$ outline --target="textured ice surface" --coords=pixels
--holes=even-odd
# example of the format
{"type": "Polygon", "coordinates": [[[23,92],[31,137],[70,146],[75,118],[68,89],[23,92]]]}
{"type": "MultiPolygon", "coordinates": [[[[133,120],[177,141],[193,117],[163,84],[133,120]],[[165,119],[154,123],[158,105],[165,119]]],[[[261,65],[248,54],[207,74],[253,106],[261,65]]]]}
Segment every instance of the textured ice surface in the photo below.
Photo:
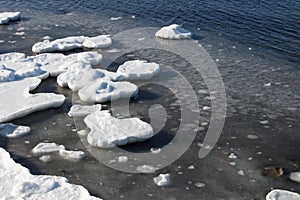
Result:
{"type": "Polygon", "coordinates": [[[44,40],[43,42],[39,42],[33,45],[32,50],[33,52],[38,53],[52,52],[59,51],[68,51],[73,49],[86,47],[89,48],[106,48],[112,45],[112,41],[109,35],[100,35],[95,37],[76,36],[72,36],[64,38],[53,40],[55,41],[44,40]]]}
{"type": "Polygon", "coordinates": [[[127,61],[122,65],[118,67],[117,73],[121,74],[122,76],[122,80],[138,80],[149,79],[158,74],[160,70],[160,68],[158,64],[152,62],[150,63],[146,62],[148,61],[138,60],[133,60],[131,61],[127,61]]]}
{"type": "Polygon", "coordinates": [[[298,200],[300,199],[300,195],[297,193],[284,190],[276,189],[274,190],[273,190],[267,194],[266,199],[267,200],[298,200]]]}
{"type": "Polygon", "coordinates": [[[160,38],[169,39],[190,39],[192,34],[192,33],[185,29],[184,29],[180,26],[176,24],[173,24],[165,27],[163,27],[155,33],[155,36],[160,38]]]}
{"type": "Polygon", "coordinates": [[[61,150],[65,150],[65,147],[63,145],[59,145],[55,143],[39,143],[39,144],[35,146],[32,150],[33,153],[38,154],[48,153],[57,152],[61,150]]]}
{"type": "Polygon", "coordinates": [[[69,112],[68,113],[69,116],[72,117],[84,117],[94,112],[99,111],[100,111],[102,106],[100,105],[102,104],[98,104],[96,105],[89,105],[85,106],[81,105],[74,105],[71,107],[69,112]]]}
{"type": "Polygon", "coordinates": [[[12,123],[9,123],[5,124],[0,124],[0,136],[1,136],[9,138],[15,138],[20,137],[27,134],[31,131],[30,127],[26,126],[22,126],[13,124],[12,123]]]}
{"type": "Polygon", "coordinates": [[[100,199],[89,195],[91,194],[87,191],[84,187],[68,183],[67,179],[63,177],[43,175],[32,175],[28,169],[16,163],[4,149],[0,148],[0,178],[1,182],[0,191],[0,195],[1,199],[18,199],[45,200],[56,199],[89,200],[93,200],[100,199]]]}
{"type": "Polygon", "coordinates": [[[19,12],[4,12],[0,13],[0,25],[2,24],[6,24],[11,20],[19,20],[20,18],[21,13],[19,12]]]}
{"type": "Polygon", "coordinates": [[[136,95],[138,92],[138,87],[135,85],[131,83],[127,82],[113,82],[108,80],[102,79],[98,79],[92,84],[86,86],[80,89],[78,93],[79,96],[82,101],[91,102],[99,102],[99,103],[103,102],[116,100],[122,98],[129,98],[136,95]]]}
{"type": "Polygon", "coordinates": [[[170,174],[161,174],[158,176],[153,178],[153,182],[154,181],[156,185],[161,186],[165,186],[169,185],[171,181],[170,176],[170,174]]]}
{"type": "Polygon", "coordinates": [[[290,173],[289,179],[290,178],[292,180],[300,183],[300,172],[294,172],[290,173]]]}
{"type": "Polygon", "coordinates": [[[65,158],[70,159],[81,159],[85,157],[85,153],[82,151],[75,151],[62,149],[60,150],[59,151],[59,155],[65,158]]]}
{"type": "Polygon", "coordinates": [[[154,134],[152,127],[148,123],[144,122],[137,118],[133,118],[119,119],[115,118],[107,111],[97,111],[87,116],[84,120],[86,124],[91,130],[87,138],[89,144],[100,147],[104,148],[108,148],[116,146],[125,145],[129,143],[132,143],[146,140],[152,137],[154,134]]]}
{"type": "Polygon", "coordinates": [[[37,78],[28,78],[21,80],[17,81],[5,82],[0,84],[0,95],[1,99],[0,110],[0,123],[4,122],[20,117],[27,115],[36,111],[44,110],[51,107],[58,107],[62,105],[65,99],[64,95],[59,95],[51,93],[44,93],[30,94],[29,91],[33,90],[40,84],[41,80],[37,78]],[[12,104],[14,106],[8,106],[12,104]]]}

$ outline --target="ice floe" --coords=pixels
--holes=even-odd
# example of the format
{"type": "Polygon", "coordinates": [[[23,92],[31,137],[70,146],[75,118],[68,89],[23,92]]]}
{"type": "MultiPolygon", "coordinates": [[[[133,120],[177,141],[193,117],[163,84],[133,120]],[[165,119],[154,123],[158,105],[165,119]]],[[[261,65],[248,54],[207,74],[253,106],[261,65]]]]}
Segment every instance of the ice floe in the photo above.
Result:
{"type": "Polygon", "coordinates": [[[162,186],[160,187],[165,186],[166,186],[170,185],[171,181],[170,174],[161,174],[158,176],[153,178],[153,180],[157,186],[162,186]]]}
{"type": "Polygon", "coordinates": [[[104,148],[108,148],[116,146],[125,145],[129,143],[139,142],[140,141],[144,141],[150,138],[155,134],[151,126],[147,123],[137,118],[131,118],[119,119],[115,118],[107,111],[97,111],[87,116],[84,120],[86,124],[91,130],[88,135],[87,139],[89,144],[100,147],[104,148]]]}
{"type": "Polygon", "coordinates": [[[141,60],[134,60],[130,61],[127,61],[118,68],[117,73],[121,74],[122,76],[122,80],[137,80],[150,79],[154,76],[158,74],[160,70],[160,68],[158,64],[153,62],[149,63],[147,61],[141,60]]]}
{"type": "Polygon", "coordinates": [[[278,189],[274,189],[276,190],[273,190],[267,194],[266,199],[267,200],[298,200],[300,199],[300,195],[297,193],[285,190],[278,189]]]}
{"type": "Polygon", "coordinates": [[[85,153],[82,151],[75,151],[62,149],[60,150],[59,151],[59,155],[67,159],[78,159],[78,160],[83,158],[85,157],[85,153]]]}
{"type": "Polygon", "coordinates": [[[27,134],[31,131],[30,127],[26,126],[24,126],[16,125],[11,123],[8,123],[4,124],[0,124],[0,136],[6,137],[9,138],[15,138],[20,137],[27,134]]]}
{"type": "Polygon", "coordinates": [[[98,79],[92,84],[88,85],[84,87],[79,90],[78,94],[81,100],[87,102],[96,102],[100,103],[103,102],[116,100],[122,98],[129,98],[136,95],[138,92],[138,87],[135,85],[131,83],[127,82],[113,82],[108,80],[102,79],[98,79]]]}
{"type": "Polygon", "coordinates": [[[290,173],[290,174],[289,178],[294,181],[297,182],[299,182],[300,184],[300,172],[294,172],[290,173]]]}
{"type": "Polygon", "coordinates": [[[72,117],[84,117],[94,112],[99,111],[100,111],[102,107],[101,104],[96,104],[98,105],[85,105],[87,106],[81,105],[74,105],[71,107],[69,112],[68,113],[69,116],[72,117]]]}
{"type": "Polygon", "coordinates": [[[139,165],[141,166],[137,166],[136,170],[141,173],[148,173],[146,174],[150,173],[154,173],[157,169],[156,167],[149,165],[139,165]]]}
{"type": "Polygon", "coordinates": [[[51,107],[58,107],[62,105],[65,99],[64,95],[59,95],[52,93],[42,93],[30,94],[29,92],[34,89],[41,83],[41,79],[35,78],[29,78],[21,80],[9,82],[5,82],[0,84],[0,97],[6,97],[1,99],[0,110],[0,123],[4,122],[20,117],[27,115],[36,111],[44,110],[51,107]],[[14,106],[7,106],[12,105],[14,106]]]}
{"type": "Polygon", "coordinates": [[[1,199],[37,199],[41,200],[58,199],[88,200],[92,200],[101,199],[92,196],[91,197],[89,193],[84,187],[77,185],[70,184],[66,178],[57,176],[39,175],[32,175],[28,169],[16,163],[4,149],[0,148],[0,176],[1,184],[0,195],[1,199]]]}
{"type": "Polygon", "coordinates": [[[109,35],[100,35],[95,37],[77,36],[72,36],[64,38],[54,40],[54,41],[45,40],[42,42],[35,43],[32,47],[32,51],[36,53],[56,52],[57,51],[67,51],[78,48],[85,48],[83,47],[90,48],[106,48],[112,45],[112,41],[109,35]]]}
{"type": "Polygon", "coordinates": [[[55,152],[59,152],[61,150],[65,150],[65,147],[63,145],[59,145],[55,143],[45,143],[43,142],[38,144],[32,149],[32,153],[39,154],[50,153],[55,152]]]}
{"type": "Polygon", "coordinates": [[[0,25],[2,24],[6,24],[10,21],[19,20],[21,15],[21,13],[19,12],[4,12],[0,13],[0,25]]]}
{"type": "Polygon", "coordinates": [[[160,38],[169,39],[190,39],[192,35],[192,33],[187,30],[183,28],[180,25],[174,24],[171,25],[163,27],[155,33],[155,36],[160,38]]]}

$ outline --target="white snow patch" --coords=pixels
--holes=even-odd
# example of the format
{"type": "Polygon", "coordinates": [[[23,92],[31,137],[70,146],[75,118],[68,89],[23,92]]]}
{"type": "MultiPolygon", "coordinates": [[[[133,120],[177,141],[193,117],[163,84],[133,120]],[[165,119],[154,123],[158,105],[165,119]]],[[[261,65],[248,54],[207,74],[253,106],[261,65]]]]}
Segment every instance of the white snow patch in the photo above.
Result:
{"type": "Polygon", "coordinates": [[[114,21],[122,19],[122,17],[111,17],[110,20],[114,21]]]}
{"type": "Polygon", "coordinates": [[[181,26],[176,24],[173,24],[165,27],[163,27],[155,33],[155,36],[160,38],[169,39],[190,39],[192,35],[192,33],[187,30],[182,28],[181,26]]]}
{"type": "Polygon", "coordinates": [[[78,48],[85,48],[83,47],[90,48],[106,48],[112,45],[112,41],[109,35],[100,35],[95,37],[77,36],[72,36],[64,38],[53,40],[55,41],[44,40],[43,42],[39,42],[33,45],[32,50],[33,52],[38,53],[52,52],[59,51],[67,51],[78,48]]]}
{"type": "Polygon", "coordinates": [[[33,153],[36,154],[41,154],[48,153],[57,152],[61,150],[63,150],[66,148],[62,145],[59,145],[55,143],[39,143],[39,144],[35,146],[32,150],[33,153]]]}
{"type": "Polygon", "coordinates": [[[0,25],[3,24],[7,24],[9,21],[18,20],[20,19],[21,13],[19,12],[4,12],[0,13],[0,25]]]}
{"type": "Polygon", "coordinates": [[[85,105],[87,106],[79,105],[73,105],[68,113],[69,116],[72,117],[84,117],[94,112],[99,111],[100,111],[102,107],[101,104],[96,104],[98,105],[85,105]]]}
{"type": "Polygon", "coordinates": [[[116,100],[120,98],[129,98],[136,95],[138,92],[138,87],[135,85],[131,83],[127,82],[113,82],[108,80],[102,79],[97,79],[93,84],[89,85],[86,86],[80,89],[78,93],[79,96],[82,101],[91,102],[96,102],[101,103],[103,102],[116,100]]]}
{"type": "Polygon", "coordinates": [[[119,119],[115,118],[107,111],[97,111],[87,116],[84,120],[86,124],[91,130],[87,137],[88,143],[92,145],[104,148],[108,148],[121,145],[125,145],[129,143],[139,142],[140,141],[144,141],[152,137],[154,134],[152,127],[148,123],[144,122],[137,118],[131,118],[119,119]]]}
{"type": "Polygon", "coordinates": [[[0,176],[1,184],[0,195],[1,199],[37,199],[41,200],[58,199],[88,200],[92,200],[101,199],[91,196],[85,188],[81,186],[77,185],[70,184],[67,179],[63,177],[43,175],[34,175],[30,174],[29,170],[21,165],[16,163],[4,149],[0,148],[0,176]]]}
{"type": "Polygon", "coordinates": [[[0,97],[6,97],[1,99],[0,110],[0,123],[2,122],[9,121],[13,119],[27,115],[36,111],[44,110],[51,107],[58,107],[62,105],[65,99],[64,95],[59,95],[51,93],[42,93],[30,94],[29,91],[33,90],[40,84],[41,80],[37,78],[28,78],[22,80],[9,82],[5,82],[0,84],[0,97]],[[14,106],[7,106],[12,105],[14,106]]]}
{"type": "Polygon", "coordinates": [[[9,123],[5,124],[0,124],[0,136],[1,136],[9,138],[15,138],[20,137],[27,134],[31,131],[30,127],[26,126],[22,126],[13,124],[12,123],[9,123]]]}
{"type": "Polygon", "coordinates": [[[65,158],[70,159],[77,159],[77,160],[81,159],[85,157],[85,153],[82,151],[74,151],[62,149],[60,150],[59,151],[59,155],[65,158]]]}
{"type": "Polygon", "coordinates": [[[267,194],[266,199],[267,200],[298,200],[300,199],[300,195],[297,193],[285,190],[278,189],[274,189],[276,190],[273,190],[267,194]]]}
{"type": "Polygon", "coordinates": [[[294,181],[297,182],[299,182],[300,184],[300,172],[294,172],[290,173],[290,174],[289,178],[294,181]]]}
{"type": "Polygon", "coordinates": [[[269,121],[267,120],[264,120],[260,121],[260,123],[261,124],[265,125],[269,123],[269,121]]]}
{"type": "Polygon", "coordinates": [[[170,185],[171,181],[171,177],[170,174],[159,174],[159,176],[153,178],[153,180],[157,186],[163,187],[161,186],[166,186],[170,185]]]}
{"type": "Polygon", "coordinates": [[[117,73],[121,74],[122,76],[122,80],[138,80],[151,79],[151,78],[159,73],[160,69],[159,65],[153,62],[149,63],[147,61],[141,60],[133,60],[131,61],[127,61],[118,68],[117,73]]]}

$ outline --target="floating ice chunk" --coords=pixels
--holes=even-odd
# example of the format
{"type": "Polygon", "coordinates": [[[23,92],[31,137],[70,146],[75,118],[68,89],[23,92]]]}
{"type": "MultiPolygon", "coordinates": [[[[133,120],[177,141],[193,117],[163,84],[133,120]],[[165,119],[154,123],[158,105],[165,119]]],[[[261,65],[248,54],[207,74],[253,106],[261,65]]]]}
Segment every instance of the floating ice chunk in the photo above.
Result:
{"type": "Polygon", "coordinates": [[[84,117],[94,112],[99,111],[100,111],[102,107],[101,104],[96,104],[98,105],[90,105],[86,106],[78,105],[73,105],[68,113],[69,116],[72,117],[84,117]]]}
{"type": "Polygon", "coordinates": [[[109,35],[101,35],[99,36],[87,38],[85,40],[83,43],[83,46],[87,48],[107,48],[111,46],[112,45],[112,41],[109,35]]]}
{"type": "Polygon", "coordinates": [[[98,79],[95,83],[91,84],[84,87],[79,90],[78,94],[81,100],[88,102],[99,102],[99,103],[103,102],[116,100],[120,98],[129,98],[136,95],[138,92],[138,87],[135,85],[131,83],[127,82],[113,82],[108,80],[102,79],[98,79]]]}
{"type": "Polygon", "coordinates": [[[154,173],[157,169],[157,168],[150,165],[140,165],[142,166],[138,166],[136,169],[138,172],[143,173],[154,173]]]}
{"type": "Polygon", "coordinates": [[[70,159],[77,159],[77,160],[81,159],[85,157],[85,153],[82,151],[74,151],[62,149],[60,150],[59,151],[59,155],[65,158],[70,159]]]}
{"type": "Polygon", "coordinates": [[[212,108],[208,106],[203,106],[202,110],[203,109],[205,111],[210,110],[212,108]]]}
{"type": "Polygon", "coordinates": [[[119,156],[118,158],[118,162],[123,163],[128,161],[128,157],[126,156],[119,156]]]}
{"type": "Polygon", "coordinates": [[[300,172],[294,172],[290,173],[289,179],[290,178],[292,180],[300,183],[300,172]]]}
{"type": "Polygon", "coordinates": [[[6,24],[10,21],[17,20],[21,19],[20,18],[21,13],[19,12],[3,12],[1,13],[0,14],[0,25],[2,24],[6,24]]]}
{"type": "Polygon", "coordinates": [[[158,176],[153,178],[153,180],[155,183],[157,185],[161,187],[163,186],[167,186],[170,185],[171,180],[170,175],[171,174],[161,174],[158,176]]]}
{"type": "Polygon", "coordinates": [[[31,131],[30,127],[26,126],[22,126],[13,124],[12,123],[9,123],[5,124],[0,124],[0,135],[4,137],[11,138],[15,138],[20,137],[27,134],[31,131]]]}
{"type": "Polygon", "coordinates": [[[49,155],[42,155],[44,156],[41,156],[40,155],[39,160],[45,163],[52,161],[51,160],[51,156],[49,155]]]}
{"type": "Polygon", "coordinates": [[[43,175],[34,175],[30,174],[29,170],[21,165],[16,163],[4,149],[0,148],[0,174],[1,186],[0,195],[1,199],[37,199],[41,200],[58,199],[88,200],[92,200],[101,199],[91,196],[85,188],[81,186],[68,183],[67,179],[63,177],[43,175]]]}
{"type": "Polygon", "coordinates": [[[31,113],[53,107],[58,107],[62,105],[65,99],[64,95],[59,95],[52,93],[44,93],[30,94],[29,91],[33,90],[40,84],[41,80],[37,78],[28,78],[22,80],[9,82],[5,82],[0,84],[0,94],[1,98],[0,111],[0,123],[3,122],[13,120],[13,119],[27,115],[31,113]],[[14,106],[7,106],[12,105],[14,106]]]}
{"type": "Polygon", "coordinates": [[[268,83],[264,84],[264,87],[270,87],[271,85],[271,83],[268,83]]]}
{"type": "Polygon", "coordinates": [[[276,189],[274,190],[273,190],[267,194],[266,199],[267,200],[299,200],[300,198],[300,194],[293,192],[288,191],[286,190],[276,189]]]}
{"type": "Polygon", "coordinates": [[[61,150],[65,150],[65,147],[62,145],[58,145],[55,143],[39,143],[39,144],[35,146],[32,150],[33,153],[38,154],[48,153],[57,152],[61,150]]]}
{"type": "Polygon", "coordinates": [[[231,154],[227,157],[230,159],[236,159],[238,157],[233,153],[229,153],[231,154]]]}
{"type": "Polygon", "coordinates": [[[85,86],[88,86],[94,83],[97,79],[118,80],[121,76],[113,72],[105,71],[107,70],[98,69],[84,68],[86,69],[76,70],[70,70],[59,75],[57,79],[57,83],[62,87],[68,87],[74,91],[78,91],[79,90],[85,86]]]}
{"type": "Polygon", "coordinates": [[[157,154],[161,152],[161,148],[152,148],[150,149],[152,153],[157,154]]]}
{"type": "Polygon", "coordinates": [[[122,65],[118,67],[117,73],[121,74],[122,76],[122,80],[136,80],[151,79],[151,78],[159,73],[160,69],[159,65],[153,62],[149,63],[147,61],[139,60],[134,60],[130,61],[127,61],[122,65]]]}
{"type": "Polygon", "coordinates": [[[160,38],[169,39],[190,39],[192,34],[192,33],[185,29],[184,29],[180,26],[176,24],[173,24],[165,27],[163,27],[155,33],[155,36],[160,38]]]}
{"type": "Polygon", "coordinates": [[[111,39],[109,35],[101,35],[94,37],[76,36],[72,36],[64,38],[53,40],[55,41],[44,40],[43,42],[39,42],[33,45],[32,50],[33,52],[38,53],[52,52],[59,51],[68,51],[73,49],[86,47],[89,48],[105,48],[110,47],[112,43],[111,39]]]}
{"type": "Polygon", "coordinates": [[[194,187],[200,188],[205,187],[205,183],[198,182],[194,184],[196,186],[194,187]]]}
{"type": "Polygon", "coordinates": [[[122,17],[111,17],[110,20],[114,21],[122,19],[122,17]]]}
{"type": "Polygon", "coordinates": [[[269,121],[267,120],[263,120],[258,123],[265,125],[269,123],[269,121]]]}
{"type": "Polygon", "coordinates": [[[144,141],[152,137],[154,134],[152,127],[148,123],[144,122],[137,118],[131,118],[119,119],[112,117],[108,111],[97,111],[87,116],[84,120],[86,124],[91,130],[87,138],[89,144],[100,147],[104,148],[108,148],[116,146],[125,145],[129,143],[139,142],[140,141],[144,141]]]}
{"type": "Polygon", "coordinates": [[[245,174],[244,170],[239,170],[237,173],[241,176],[245,176],[245,174]]]}

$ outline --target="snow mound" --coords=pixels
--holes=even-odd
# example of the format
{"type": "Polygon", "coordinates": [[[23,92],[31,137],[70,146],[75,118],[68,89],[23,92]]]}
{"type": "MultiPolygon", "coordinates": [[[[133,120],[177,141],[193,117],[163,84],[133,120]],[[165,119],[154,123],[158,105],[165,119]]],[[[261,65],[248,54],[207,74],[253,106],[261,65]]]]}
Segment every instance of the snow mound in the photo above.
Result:
{"type": "Polygon", "coordinates": [[[27,134],[31,131],[30,127],[26,126],[22,126],[13,124],[12,123],[9,123],[5,124],[0,124],[0,135],[4,137],[11,138],[15,138],[20,137],[27,134]]]}
{"type": "Polygon", "coordinates": [[[92,200],[101,199],[92,196],[91,197],[89,193],[84,187],[77,185],[70,184],[67,179],[63,177],[43,175],[32,175],[28,169],[16,163],[4,149],[0,148],[0,176],[1,184],[0,195],[1,199],[37,199],[41,200],[58,199],[86,200],[92,200]]]}
{"type": "Polygon", "coordinates": [[[87,116],[84,120],[85,123],[91,130],[88,135],[87,139],[89,144],[100,147],[104,148],[108,148],[116,146],[125,145],[129,143],[139,142],[140,141],[144,141],[152,137],[154,134],[152,127],[148,123],[144,122],[137,118],[133,118],[119,119],[115,118],[107,111],[97,111],[87,116]]]}
{"type": "Polygon", "coordinates": [[[75,151],[62,149],[60,150],[59,151],[59,155],[67,159],[74,159],[78,160],[83,158],[85,157],[85,153],[82,151],[75,151]]]}
{"type": "Polygon", "coordinates": [[[294,172],[290,173],[290,174],[289,178],[294,181],[297,182],[299,182],[300,184],[300,172],[294,172]]]}
{"type": "Polygon", "coordinates": [[[102,107],[101,104],[97,104],[99,105],[94,105],[88,106],[90,105],[85,106],[79,105],[73,105],[68,113],[69,116],[72,117],[84,117],[94,112],[99,111],[100,111],[102,107]]]}
{"type": "Polygon", "coordinates": [[[98,79],[92,84],[88,85],[84,87],[79,90],[78,94],[81,100],[87,102],[99,102],[99,103],[103,102],[116,100],[120,98],[129,98],[136,95],[138,92],[138,87],[135,85],[131,83],[127,82],[113,82],[108,80],[102,79],[98,79]]]}
{"type": "Polygon", "coordinates": [[[55,143],[39,143],[39,144],[35,146],[32,150],[33,153],[37,154],[41,154],[48,153],[57,152],[61,150],[65,150],[65,147],[62,145],[58,145],[55,143]]]}
{"type": "Polygon", "coordinates": [[[284,190],[277,189],[273,190],[267,194],[266,199],[267,200],[300,200],[300,195],[298,193],[292,192],[285,190],[284,190]]]}
{"type": "Polygon", "coordinates": [[[44,93],[30,94],[29,92],[37,87],[41,83],[41,79],[35,78],[27,78],[22,80],[9,82],[5,82],[0,84],[0,96],[6,98],[1,98],[0,111],[0,123],[7,121],[13,120],[13,119],[25,116],[31,113],[49,108],[58,107],[62,105],[65,99],[64,95],[59,95],[52,93],[44,93]],[[14,106],[7,106],[12,105],[14,106]]]}
{"type": "Polygon", "coordinates": [[[190,39],[192,35],[192,33],[187,30],[183,28],[179,25],[175,24],[170,25],[165,27],[163,27],[155,33],[155,36],[160,38],[167,39],[190,39]]]}
{"type": "Polygon", "coordinates": [[[4,12],[0,13],[0,25],[3,24],[7,24],[9,21],[18,20],[20,19],[21,13],[19,12],[4,12]]]}
{"type": "Polygon", "coordinates": [[[151,79],[151,78],[159,73],[160,69],[159,65],[153,62],[149,63],[147,61],[141,60],[134,60],[130,61],[127,61],[122,65],[118,67],[117,73],[121,74],[122,76],[122,80],[136,80],[151,79]]]}
{"type": "Polygon", "coordinates": [[[87,47],[85,48],[106,48],[112,45],[112,41],[109,35],[100,35],[95,37],[77,36],[72,36],[64,38],[54,40],[54,41],[45,40],[42,42],[35,43],[32,48],[32,51],[36,53],[54,52],[57,51],[68,51],[74,49],[87,47]]]}
{"type": "Polygon", "coordinates": [[[161,186],[166,186],[170,185],[171,181],[170,174],[161,174],[158,176],[153,178],[153,180],[157,186],[163,187],[161,186]]]}

